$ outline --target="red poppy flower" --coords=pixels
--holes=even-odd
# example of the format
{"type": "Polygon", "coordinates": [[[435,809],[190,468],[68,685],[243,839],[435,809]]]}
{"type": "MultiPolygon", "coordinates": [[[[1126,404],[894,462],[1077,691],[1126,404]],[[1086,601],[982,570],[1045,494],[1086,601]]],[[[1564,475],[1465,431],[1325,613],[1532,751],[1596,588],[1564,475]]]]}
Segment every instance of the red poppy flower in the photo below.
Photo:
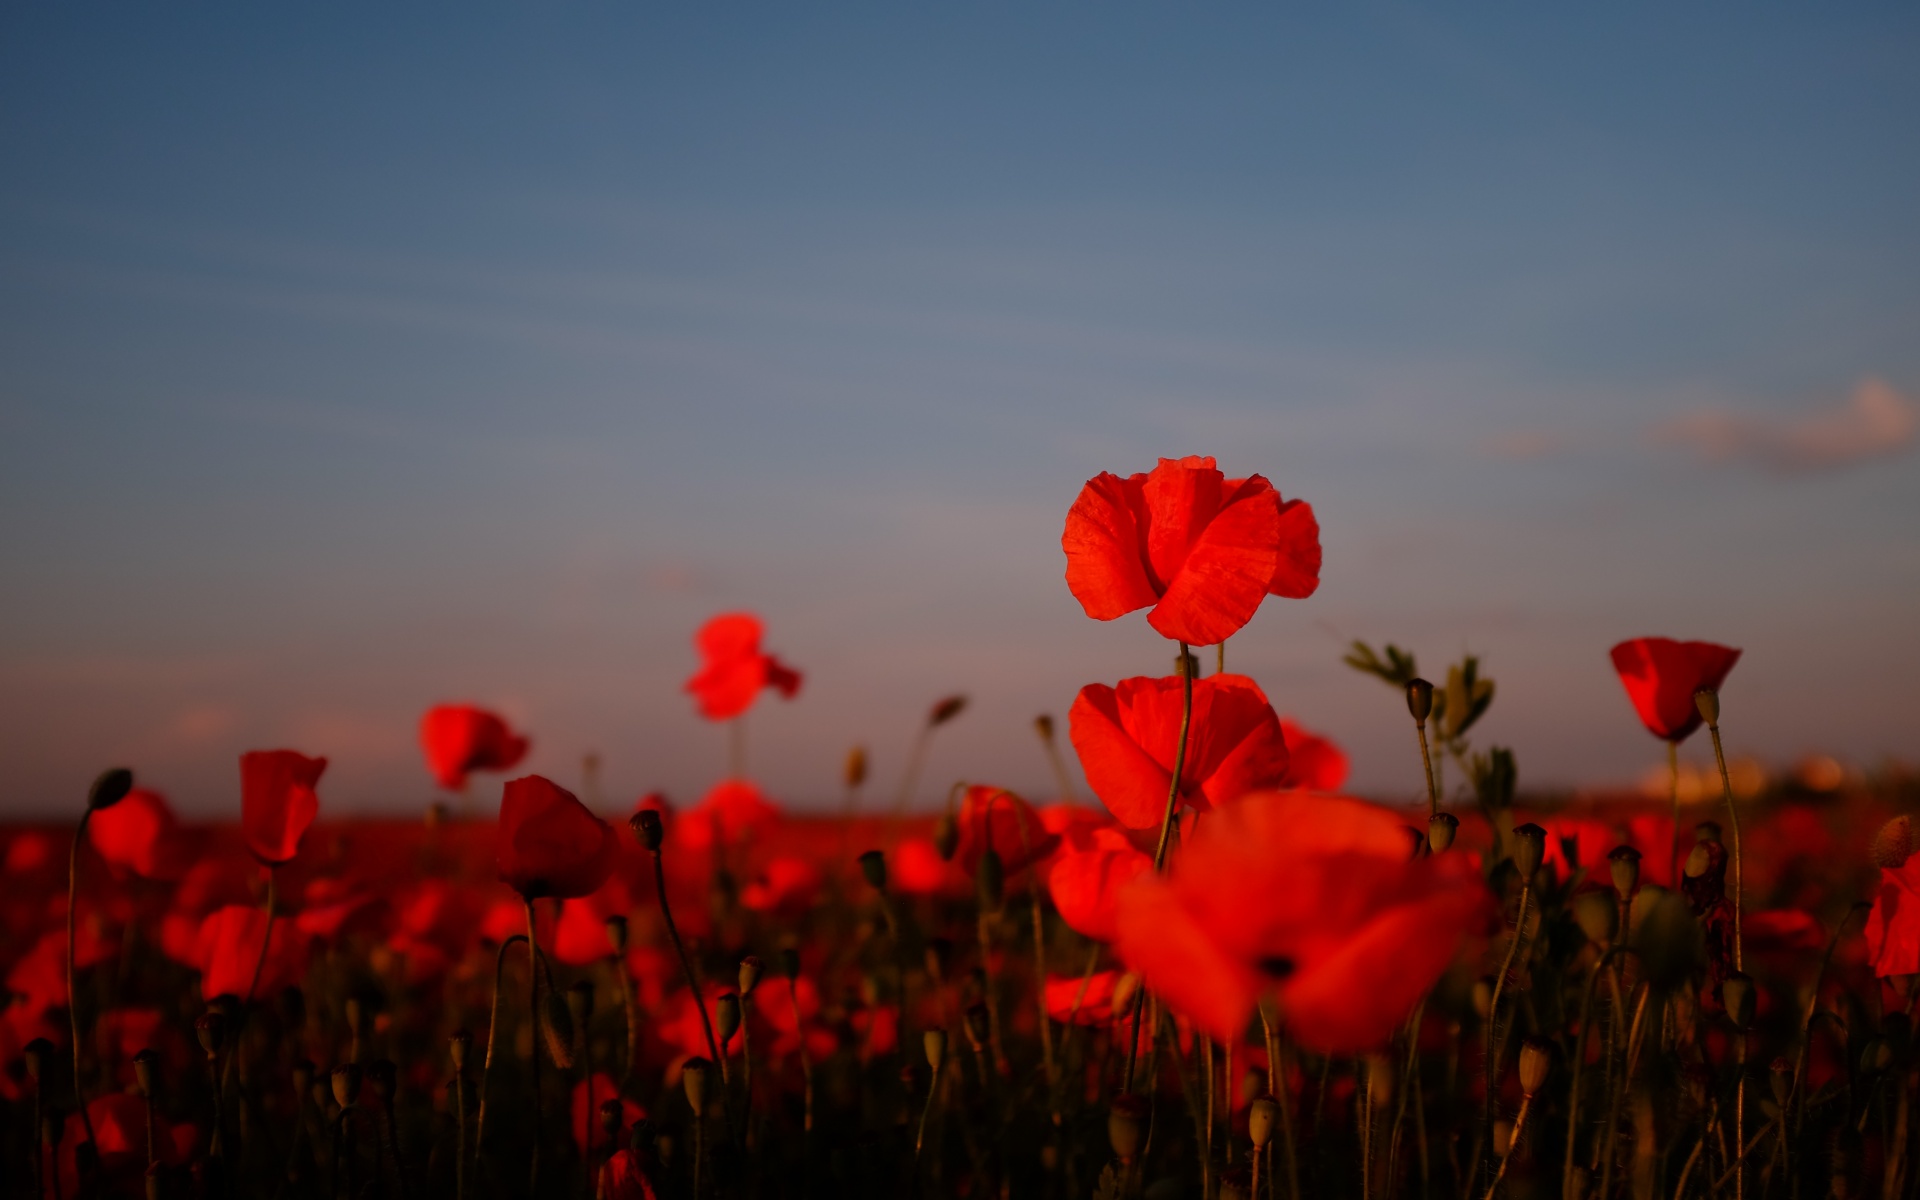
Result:
{"type": "Polygon", "coordinates": [[[175,879],[184,869],[184,844],[176,817],[160,792],[135,787],[118,804],[95,810],[88,824],[89,841],[105,860],[114,867],[148,879],[175,879]]]}
{"type": "Polygon", "coordinates": [[[702,715],[711,720],[725,720],[739,715],[749,708],[763,688],[772,687],[790,700],[797,693],[803,680],[799,673],[759,649],[764,627],[758,618],[749,613],[730,613],[713,617],[697,633],[694,640],[703,660],[703,668],[687,681],[684,689],[697,697],[702,715]]]}
{"type": "Polygon", "coordinates": [[[1131,976],[1117,969],[1098,972],[1084,979],[1080,976],[1051,976],[1044,985],[1044,998],[1049,1017],[1058,1023],[1098,1026],[1111,1022],[1117,1013],[1125,1011],[1135,986],[1131,976]]]}
{"type": "Polygon", "coordinates": [[[1225,640],[1247,623],[1266,594],[1303,599],[1317,588],[1322,558],[1317,522],[1305,501],[1284,501],[1266,478],[1226,479],[1211,457],[1162,458],[1151,473],[1122,478],[1106,472],[1087,482],[1069,512],[1061,543],[1069,561],[1065,579],[1089,617],[1107,621],[1150,605],[1149,624],[1162,635],[1198,646],[1225,640]]]}
{"type": "Polygon", "coordinates": [[[712,848],[716,842],[724,846],[735,845],[777,823],[781,815],[780,810],[768,801],[757,786],[746,780],[731,779],[723,781],[710,790],[700,803],[682,815],[676,824],[675,839],[688,849],[700,850],[712,848]]]}
{"type": "MultiPolygon", "coordinates": [[[[1121,681],[1117,688],[1095,683],[1082,688],[1069,713],[1070,735],[1091,789],[1122,824],[1138,829],[1157,827],[1165,810],[1178,739],[1183,701],[1180,677],[1137,677],[1121,681]]],[[[1277,785],[1286,774],[1289,754],[1278,720],[1260,687],[1243,675],[1221,674],[1194,681],[1192,718],[1181,784],[1181,801],[1202,812],[1252,791],[1277,785]]]]}
{"type": "Polygon", "coordinates": [[[1283,716],[1280,723],[1289,758],[1288,768],[1280,787],[1318,792],[1334,792],[1339,790],[1347,778],[1350,766],[1347,754],[1332,740],[1307,730],[1283,716]]]}
{"type": "Polygon", "coordinates": [[[585,896],[597,890],[617,865],[619,844],[611,827],[584,807],[573,794],[537,774],[506,783],[500,815],[496,863],[500,879],[526,898],[585,896]]]}
{"type": "MultiPolygon", "coordinates": [[[[199,923],[194,939],[191,963],[201,971],[202,995],[209,1000],[220,995],[245,996],[252,982],[268,927],[265,911],[254,905],[230,905],[216,910],[199,923]]],[[[306,973],[312,938],[293,922],[279,921],[273,925],[268,953],[260,973],[256,995],[273,995],[286,986],[299,983],[306,973]]]]}
{"type": "Polygon", "coordinates": [[[1879,885],[1864,931],[1869,960],[1877,977],[1884,978],[1920,973],[1920,855],[1911,855],[1896,867],[1881,869],[1879,885]]]}
{"type": "Polygon", "coordinates": [[[1491,909],[1488,892],[1464,854],[1411,857],[1407,828],[1400,816],[1355,800],[1282,792],[1258,794],[1216,810],[1183,847],[1169,875],[1144,874],[1118,894],[1116,950],[1149,986],[1199,1027],[1225,1040],[1246,1030],[1260,996],[1277,992],[1282,1019],[1301,1044],[1323,1053],[1352,1053],[1380,1047],[1446,967],[1465,935],[1483,924],[1491,909]]]}
{"type": "MultiPolygon", "coordinates": [[[[111,1092],[87,1103],[87,1112],[95,1137],[100,1169],[92,1184],[104,1194],[120,1195],[143,1190],[148,1150],[148,1109],[145,1101],[130,1092],[111,1092]]],[[[176,1167],[190,1161],[199,1145],[199,1129],[190,1123],[175,1125],[158,1115],[153,1118],[154,1152],[162,1163],[176,1167]]],[[[60,1144],[50,1164],[59,1176],[58,1187],[51,1189],[68,1196],[80,1196],[82,1185],[77,1163],[78,1147],[87,1137],[87,1126],[74,1117],[65,1123],[60,1144]]]]}
{"type": "Polygon", "coordinates": [[[423,716],[418,734],[429,768],[442,788],[455,791],[464,789],[469,773],[478,770],[507,770],[518,764],[529,748],[528,738],[513,733],[502,717],[472,705],[436,705],[423,716]]]}
{"type": "Polygon", "coordinates": [[[241,755],[242,793],[242,826],[249,850],[265,865],[278,866],[291,861],[297,856],[302,839],[318,814],[318,800],[314,789],[327,764],[326,758],[311,758],[290,750],[252,751],[241,755]]]}
{"type": "Polygon", "coordinates": [[[797,915],[810,907],[824,882],[824,871],[812,860],[791,856],[778,856],[769,861],[761,871],[741,889],[741,904],[752,912],[797,915]]]}
{"type": "Polygon", "coordinates": [[[564,900],[552,937],[542,942],[554,958],[571,966],[584,966],[605,959],[614,952],[606,927],[607,918],[616,915],[626,917],[635,907],[625,882],[616,872],[597,890],[588,896],[564,900]]]}
{"type": "Polygon", "coordinates": [[[657,1194],[650,1177],[648,1160],[629,1146],[619,1150],[610,1156],[603,1168],[601,1176],[605,1200],[656,1200],[657,1194]]]}
{"type": "Polygon", "coordinates": [[[974,886],[968,875],[952,862],[943,858],[930,839],[922,837],[910,837],[902,839],[888,859],[888,882],[890,890],[903,895],[951,898],[973,895],[974,886]]]}
{"type": "Polygon", "coordinates": [[[1132,845],[1120,831],[1108,829],[1095,832],[1091,848],[1062,854],[1053,865],[1049,882],[1051,895],[1063,922],[1082,935],[1110,943],[1115,935],[1115,900],[1120,889],[1151,869],[1152,858],[1132,845]]]}
{"type": "Polygon", "coordinates": [[[1048,831],[1036,811],[1024,800],[1005,789],[984,785],[968,787],[957,817],[959,837],[954,858],[965,872],[973,873],[989,844],[1000,857],[1005,871],[1011,873],[1050,856],[1059,844],[1058,836],[1048,831]]]}
{"type": "Polygon", "coordinates": [[[1683,642],[1649,636],[1621,642],[1611,649],[1612,661],[1641,721],[1655,736],[1675,743],[1685,739],[1703,723],[1693,697],[1700,689],[1718,689],[1743,652],[1733,648],[1702,641],[1683,642]]]}

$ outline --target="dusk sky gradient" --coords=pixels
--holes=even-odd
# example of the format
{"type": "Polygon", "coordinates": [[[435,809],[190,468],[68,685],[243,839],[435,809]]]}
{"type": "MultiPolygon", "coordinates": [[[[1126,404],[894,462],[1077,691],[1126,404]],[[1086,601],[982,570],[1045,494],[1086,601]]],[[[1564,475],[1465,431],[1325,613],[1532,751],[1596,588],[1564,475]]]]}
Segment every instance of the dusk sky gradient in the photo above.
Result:
{"type": "Polygon", "coordinates": [[[765,699],[750,714],[751,770],[783,799],[831,805],[848,745],[871,747],[877,800],[890,796],[925,706],[956,690],[975,702],[937,741],[920,802],[962,777],[1051,792],[1030,719],[1065,712],[1080,684],[1170,669],[1171,650],[1139,616],[1090,622],[1064,587],[1060,526],[1083,480],[1197,452],[1312,502],[1324,529],[1324,586],[1308,601],[1269,600],[1227,653],[1289,715],[1350,749],[1357,791],[1402,799],[1421,779],[1401,700],[1338,661],[1352,637],[1411,645],[1430,674],[1472,650],[1499,687],[1478,737],[1515,748],[1523,787],[1629,782],[1661,758],[1612,675],[1607,648],[1636,634],[1713,639],[1745,648],[1722,702],[1731,749],[1780,763],[1817,749],[1861,765],[1920,757],[1920,69],[1920,8],[1362,8],[1303,15],[1254,6],[54,6],[0,9],[0,815],[73,813],[99,768],[124,763],[194,816],[237,813],[239,752],[283,745],[333,760],[319,791],[329,811],[417,811],[434,793],[414,740],[419,713],[441,699],[495,706],[534,737],[528,768],[577,786],[584,752],[600,752],[609,811],[654,787],[691,802],[724,767],[726,741],[681,692],[699,622],[728,608],[762,613],[771,649],[808,675],[798,700],[765,699]]]}

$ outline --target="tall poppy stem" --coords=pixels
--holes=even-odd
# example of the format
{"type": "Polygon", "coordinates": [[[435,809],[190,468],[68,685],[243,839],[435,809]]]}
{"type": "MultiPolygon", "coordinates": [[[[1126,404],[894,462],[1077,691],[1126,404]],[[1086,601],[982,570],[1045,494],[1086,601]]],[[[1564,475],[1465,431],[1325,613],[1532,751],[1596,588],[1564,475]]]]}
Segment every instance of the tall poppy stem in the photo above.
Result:
{"type": "MultiPolygon", "coordinates": [[[[1526,934],[1527,911],[1531,897],[1531,882],[1529,878],[1522,886],[1514,933],[1492,991],[1487,1017],[1485,1063],[1485,1104],[1484,1145],[1491,1146],[1496,1097],[1495,1086],[1499,1071],[1499,1059],[1504,1057],[1505,1037],[1495,1035],[1499,1025],[1499,1009],[1505,984],[1526,934]]],[[[1472,1172],[1477,1175],[1479,1164],[1477,1155],[1472,1172]]]]}
{"type": "Polygon", "coordinates": [[[1680,879],[1680,817],[1678,743],[1670,740],[1667,743],[1667,758],[1672,824],[1670,840],[1670,865],[1669,878],[1671,886],[1678,890],[1680,879]]]}
{"type": "Polygon", "coordinates": [[[527,923],[527,936],[529,951],[530,1078],[529,1094],[533,1105],[533,1149],[530,1167],[530,1195],[539,1195],[538,1178],[540,1163],[540,1119],[541,1115],[540,1078],[540,1061],[539,958],[535,912],[532,899],[528,896],[524,901],[527,923]]]}
{"type": "Polygon", "coordinates": [[[1170,846],[1172,830],[1181,792],[1181,786],[1192,714],[1193,690],[1193,662],[1186,642],[1180,640],[1177,664],[1183,687],[1182,713],[1167,801],[1154,858],[1155,872],[1163,871],[1170,846]]]}
{"type": "Polygon", "coordinates": [[[66,977],[69,1005],[74,1095],[76,1106],[80,1112],[88,1141],[97,1148],[98,1144],[82,1086],[81,1063],[82,1047],[78,998],[76,984],[76,949],[77,881],[79,849],[89,824],[93,809],[91,803],[79,819],[70,852],[67,927],[66,977]]]}
{"type": "Polygon", "coordinates": [[[1430,805],[1430,819],[1438,814],[1438,791],[1431,753],[1426,731],[1426,724],[1424,720],[1416,721],[1416,730],[1422,758],[1426,787],[1430,805]]]}
{"type": "Polygon", "coordinates": [[[1743,902],[1743,863],[1739,817],[1732,790],[1717,719],[1709,721],[1708,726],[1723,787],[1723,797],[1728,814],[1732,839],[1734,907],[1734,967],[1736,971],[1743,971],[1743,943],[1742,928],[1743,902]]]}
{"type": "Polygon", "coordinates": [[[707,1008],[689,956],[673,918],[668,897],[661,851],[657,847],[652,850],[657,895],[664,923],[682,967],[685,980],[695,999],[707,1044],[714,1063],[724,1063],[707,1008]]]}
{"type": "Polygon", "coordinates": [[[276,912],[276,868],[272,865],[267,866],[267,884],[264,902],[266,921],[262,944],[243,1004],[250,1005],[256,992],[268,955],[276,912]]]}
{"type": "MultiPolygon", "coordinates": [[[[473,1146],[473,1156],[476,1164],[484,1148],[484,1134],[487,1112],[487,1086],[494,1060],[500,1013],[503,969],[506,955],[515,942],[525,940],[524,935],[514,934],[505,939],[497,950],[493,994],[486,1048],[479,1085],[478,1108],[473,1146]]],[[[529,971],[537,970],[530,947],[529,971]]]]}

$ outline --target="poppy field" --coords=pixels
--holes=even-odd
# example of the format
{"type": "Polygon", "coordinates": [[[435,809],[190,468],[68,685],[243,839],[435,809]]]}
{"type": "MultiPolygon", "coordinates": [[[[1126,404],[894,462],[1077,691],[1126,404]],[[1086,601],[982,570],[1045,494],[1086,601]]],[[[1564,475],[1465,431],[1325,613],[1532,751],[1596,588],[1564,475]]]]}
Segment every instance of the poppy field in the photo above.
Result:
{"type": "MultiPolygon", "coordinates": [[[[1321,539],[1311,504],[1196,457],[1087,481],[1063,519],[1064,582],[1091,620],[1125,620],[1166,647],[1165,676],[1062,682],[1064,712],[1032,719],[1058,794],[1014,795],[982,764],[932,811],[912,805],[927,747],[968,705],[958,694],[931,702],[897,795],[870,782],[865,750],[847,754],[841,812],[787,812],[735,764],[693,803],[651,794],[598,813],[556,781],[515,771],[536,736],[470,703],[435,705],[418,726],[425,770],[447,799],[419,818],[360,819],[328,811],[325,745],[244,753],[230,820],[189,825],[130,763],[75,791],[72,824],[0,827],[5,1007],[0,1033],[0,1194],[43,1197],[471,1198],[1084,1197],[1787,1200],[1920,1195],[1920,1062],[1911,1022],[1920,974],[1920,864],[1908,813],[1920,794],[1913,776],[1751,779],[1726,761],[1720,727],[1740,722],[1739,648],[1647,635],[1610,647],[1622,722],[1639,722],[1664,787],[1576,805],[1535,803],[1519,785],[1523,751],[1477,741],[1497,689],[1472,656],[1424,676],[1413,652],[1355,643],[1346,664],[1379,681],[1379,721],[1405,729],[1405,772],[1425,801],[1393,806],[1346,795],[1342,748],[1277,711],[1259,681],[1233,671],[1231,640],[1262,606],[1309,598],[1321,582],[1321,539]],[[1715,769],[1683,790],[1678,745],[1710,746],[1715,769]]],[[[691,631],[699,667],[684,687],[699,719],[723,723],[804,692],[804,665],[783,661],[758,617],[736,611],[691,631]]]]}

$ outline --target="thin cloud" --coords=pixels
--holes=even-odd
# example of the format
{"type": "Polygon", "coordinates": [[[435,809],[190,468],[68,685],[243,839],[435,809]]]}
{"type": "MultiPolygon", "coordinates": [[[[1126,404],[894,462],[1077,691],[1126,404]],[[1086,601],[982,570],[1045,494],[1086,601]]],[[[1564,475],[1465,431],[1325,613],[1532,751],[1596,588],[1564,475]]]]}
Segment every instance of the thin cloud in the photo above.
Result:
{"type": "Polygon", "coordinates": [[[1704,462],[1753,464],[1781,473],[1795,474],[1837,470],[1873,460],[1901,455],[1911,449],[1920,431],[1920,406],[1883,381],[1869,378],[1858,385],[1846,404],[1797,419],[1785,420],[1744,415],[1725,410],[1711,410],[1686,416],[1659,427],[1654,434],[1662,442],[1690,447],[1704,462]]]}

